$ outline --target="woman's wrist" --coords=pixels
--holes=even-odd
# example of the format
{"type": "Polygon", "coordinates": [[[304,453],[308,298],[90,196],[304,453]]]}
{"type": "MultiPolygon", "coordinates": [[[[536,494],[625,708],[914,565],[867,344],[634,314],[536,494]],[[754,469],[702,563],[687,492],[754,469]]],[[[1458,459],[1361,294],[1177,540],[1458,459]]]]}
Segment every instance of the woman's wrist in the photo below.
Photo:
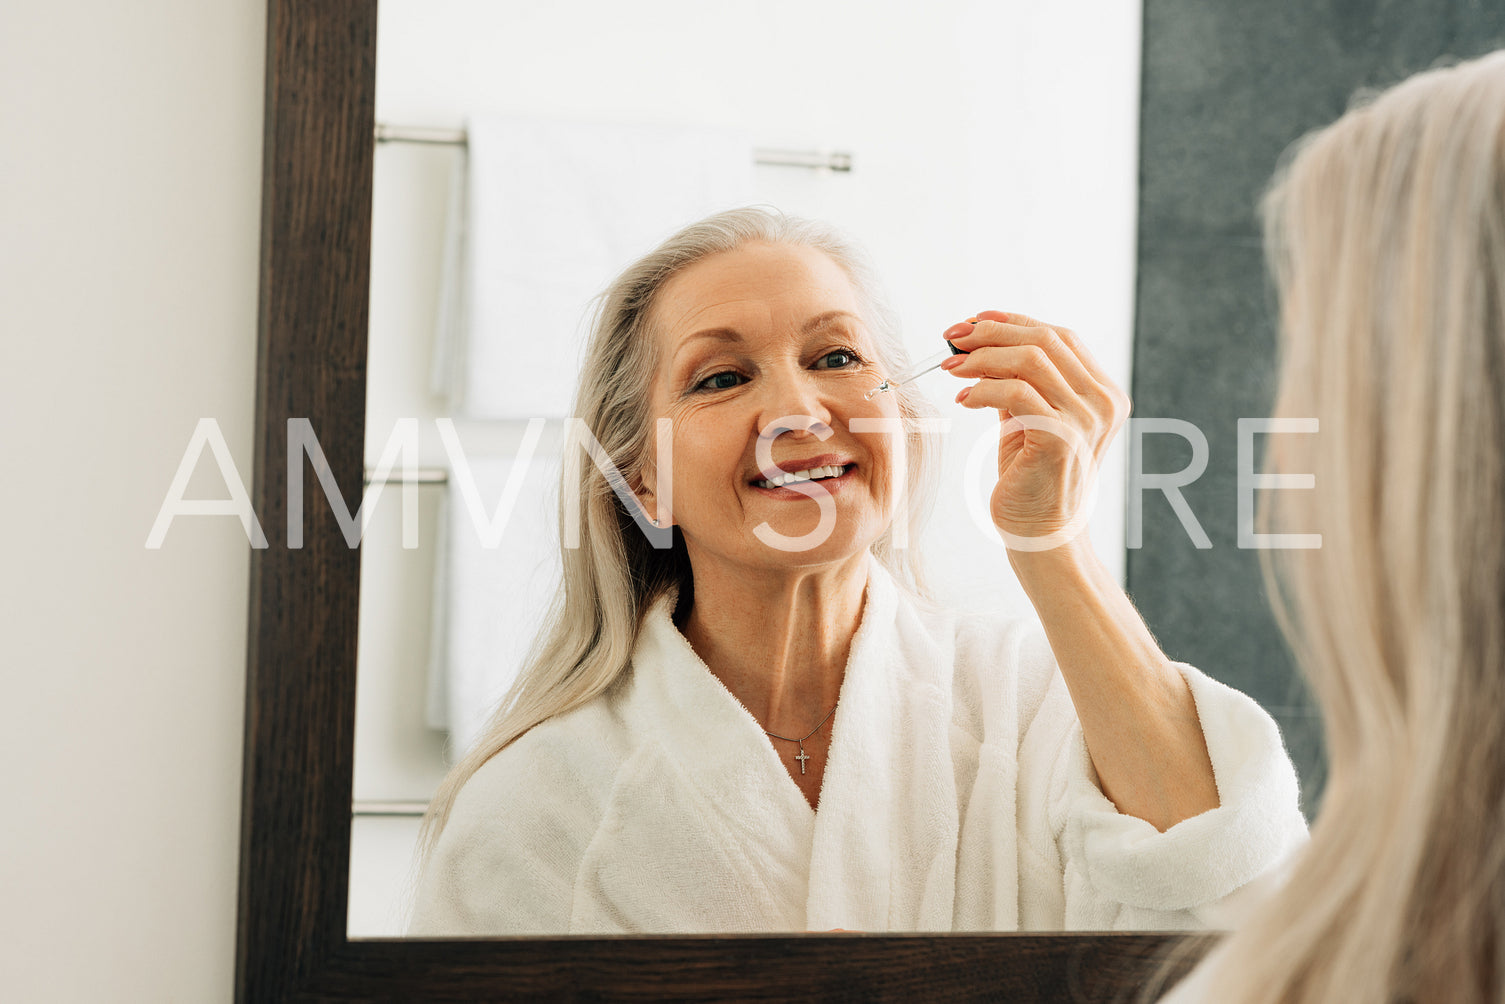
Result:
{"type": "Polygon", "coordinates": [[[1008,556],[1011,567],[1028,595],[1033,596],[1036,589],[1070,588],[1079,589],[1092,586],[1105,570],[1085,530],[1071,540],[1049,549],[1034,550],[1008,549],[1008,556]]]}
{"type": "Polygon", "coordinates": [[[1037,551],[1009,550],[1009,559],[1013,571],[1052,642],[1069,680],[1080,669],[1109,665],[1138,667],[1139,674],[1147,670],[1166,670],[1179,681],[1179,673],[1169,669],[1169,663],[1117,579],[1097,555],[1086,531],[1059,547],[1037,551]],[[1078,660],[1060,658],[1070,650],[1085,655],[1092,649],[1097,657],[1072,666],[1078,660]],[[1101,659],[1111,652],[1117,658],[1101,659]]]}

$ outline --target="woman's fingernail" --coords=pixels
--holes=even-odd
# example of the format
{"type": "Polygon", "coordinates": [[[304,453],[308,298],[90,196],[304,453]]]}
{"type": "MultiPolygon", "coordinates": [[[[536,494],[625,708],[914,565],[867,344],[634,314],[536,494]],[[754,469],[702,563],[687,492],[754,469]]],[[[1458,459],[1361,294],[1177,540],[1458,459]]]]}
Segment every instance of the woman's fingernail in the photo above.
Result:
{"type": "Polygon", "coordinates": [[[965,323],[974,324],[978,323],[978,320],[976,316],[967,318],[965,323]]]}
{"type": "Polygon", "coordinates": [[[961,365],[966,359],[966,355],[953,355],[940,363],[941,368],[947,370],[953,369],[961,365]]]}
{"type": "Polygon", "coordinates": [[[972,389],[971,387],[964,387],[956,396],[955,401],[959,404],[963,403],[970,393],[972,389]]]}

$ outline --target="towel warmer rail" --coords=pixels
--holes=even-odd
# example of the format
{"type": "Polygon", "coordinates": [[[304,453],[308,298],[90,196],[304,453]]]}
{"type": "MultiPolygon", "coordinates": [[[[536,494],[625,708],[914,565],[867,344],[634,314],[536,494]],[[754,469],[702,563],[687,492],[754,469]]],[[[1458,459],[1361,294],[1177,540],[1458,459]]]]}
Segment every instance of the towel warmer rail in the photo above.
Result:
{"type": "MultiPolygon", "coordinates": [[[[852,172],[853,156],[850,152],[836,151],[807,151],[765,148],[754,149],[754,160],[758,165],[793,167],[848,173],[852,172]]],[[[377,143],[399,143],[464,147],[468,143],[465,129],[401,126],[379,123],[375,127],[375,139],[377,143]]]]}
{"type": "Polygon", "coordinates": [[[357,799],[352,801],[352,817],[421,817],[428,808],[428,802],[413,800],[365,800],[357,799]]]}

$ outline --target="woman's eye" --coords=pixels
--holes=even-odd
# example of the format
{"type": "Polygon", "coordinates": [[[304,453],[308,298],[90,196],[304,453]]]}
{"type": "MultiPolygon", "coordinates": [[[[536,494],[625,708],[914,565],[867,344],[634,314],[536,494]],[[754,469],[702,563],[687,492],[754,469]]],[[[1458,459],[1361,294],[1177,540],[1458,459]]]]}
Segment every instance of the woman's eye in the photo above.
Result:
{"type": "Polygon", "coordinates": [[[714,390],[720,390],[729,389],[738,385],[743,381],[743,376],[733,371],[723,371],[711,375],[698,383],[695,389],[714,390]]]}
{"type": "Polygon", "coordinates": [[[817,368],[845,368],[859,363],[862,361],[852,350],[840,349],[828,353],[821,357],[817,364],[817,368]]]}

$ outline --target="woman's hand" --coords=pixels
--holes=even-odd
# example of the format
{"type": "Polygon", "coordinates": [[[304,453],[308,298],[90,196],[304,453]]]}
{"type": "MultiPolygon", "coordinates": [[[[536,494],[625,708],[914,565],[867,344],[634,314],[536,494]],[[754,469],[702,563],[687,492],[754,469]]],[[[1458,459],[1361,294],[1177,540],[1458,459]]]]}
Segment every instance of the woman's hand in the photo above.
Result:
{"type": "Polygon", "coordinates": [[[1131,411],[1128,397],[1103,370],[1072,331],[1016,314],[985,311],[972,321],[952,326],[944,336],[969,354],[956,356],[941,365],[957,377],[977,380],[957,394],[957,402],[969,408],[997,408],[1001,422],[997,483],[991,496],[991,518],[1011,550],[1033,551],[1052,548],[1073,539],[1086,523],[1084,506],[1103,455],[1131,411]]]}

